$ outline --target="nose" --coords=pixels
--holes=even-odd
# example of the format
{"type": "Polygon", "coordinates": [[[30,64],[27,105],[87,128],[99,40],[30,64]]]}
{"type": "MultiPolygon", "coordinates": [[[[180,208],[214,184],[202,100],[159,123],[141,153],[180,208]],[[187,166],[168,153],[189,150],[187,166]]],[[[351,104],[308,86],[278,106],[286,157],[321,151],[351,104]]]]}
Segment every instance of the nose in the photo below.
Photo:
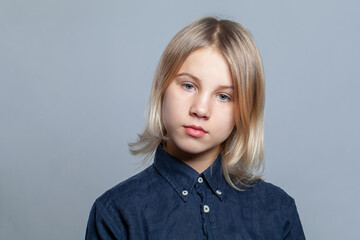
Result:
{"type": "Polygon", "coordinates": [[[190,108],[190,112],[189,112],[192,117],[195,117],[201,119],[209,119],[210,117],[210,110],[211,106],[210,105],[210,99],[208,98],[210,97],[198,95],[200,96],[194,98],[192,104],[190,108]]]}

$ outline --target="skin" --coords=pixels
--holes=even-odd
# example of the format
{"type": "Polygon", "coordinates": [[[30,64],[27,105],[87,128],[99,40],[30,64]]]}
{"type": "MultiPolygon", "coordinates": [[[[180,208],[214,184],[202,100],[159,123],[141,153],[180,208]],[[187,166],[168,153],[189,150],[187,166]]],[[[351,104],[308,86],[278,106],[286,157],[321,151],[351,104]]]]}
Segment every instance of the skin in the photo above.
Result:
{"type": "Polygon", "coordinates": [[[163,122],[167,132],[168,141],[164,145],[164,149],[170,154],[187,164],[199,173],[204,171],[215,161],[220,150],[220,146],[229,136],[234,128],[235,124],[234,112],[233,83],[228,65],[222,54],[218,48],[214,46],[203,47],[192,52],[186,59],[175,77],[166,90],[164,94],[163,106],[162,110],[163,122]],[[194,137],[189,131],[195,131],[187,127],[192,125],[200,126],[206,133],[202,136],[194,137]]]}

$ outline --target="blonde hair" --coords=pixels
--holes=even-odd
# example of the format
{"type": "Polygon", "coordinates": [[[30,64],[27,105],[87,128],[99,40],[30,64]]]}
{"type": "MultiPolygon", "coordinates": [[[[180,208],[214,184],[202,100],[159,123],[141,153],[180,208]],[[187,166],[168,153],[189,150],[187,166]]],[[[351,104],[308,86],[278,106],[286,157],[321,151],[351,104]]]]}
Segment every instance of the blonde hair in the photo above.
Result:
{"type": "Polygon", "coordinates": [[[164,92],[175,76],[188,55],[197,49],[208,46],[215,46],[221,51],[229,66],[234,86],[235,98],[235,127],[231,134],[222,144],[221,149],[223,173],[227,182],[234,188],[238,190],[242,187],[248,187],[254,181],[260,178],[262,169],[264,148],[263,123],[265,92],[263,67],[260,55],[255,43],[247,30],[238,23],[228,20],[220,20],[210,17],[206,17],[193,22],[176,34],[165,50],[161,58],[154,77],[148,111],[147,123],[144,131],[138,135],[138,141],[129,144],[131,153],[135,155],[141,154],[146,156],[145,160],[151,158],[157,147],[162,141],[166,141],[166,130],[163,124],[161,115],[164,92]]]}

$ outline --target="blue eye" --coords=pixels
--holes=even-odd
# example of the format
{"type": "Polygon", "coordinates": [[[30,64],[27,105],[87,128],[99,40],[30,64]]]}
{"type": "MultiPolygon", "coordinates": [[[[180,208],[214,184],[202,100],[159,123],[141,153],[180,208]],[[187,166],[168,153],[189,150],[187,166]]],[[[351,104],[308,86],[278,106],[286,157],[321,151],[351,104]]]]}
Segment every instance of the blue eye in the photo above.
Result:
{"type": "Polygon", "coordinates": [[[223,101],[230,101],[231,100],[230,96],[229,96],[225,94],[219,94],[217,95],[220,100],[223,101]]]}
{"type": "Polygon", "coordinates": [[[184,83],[183,86],[185,89],[190,91],[194,89],[194,86],[192,84],[188,83],[184,83]]]}

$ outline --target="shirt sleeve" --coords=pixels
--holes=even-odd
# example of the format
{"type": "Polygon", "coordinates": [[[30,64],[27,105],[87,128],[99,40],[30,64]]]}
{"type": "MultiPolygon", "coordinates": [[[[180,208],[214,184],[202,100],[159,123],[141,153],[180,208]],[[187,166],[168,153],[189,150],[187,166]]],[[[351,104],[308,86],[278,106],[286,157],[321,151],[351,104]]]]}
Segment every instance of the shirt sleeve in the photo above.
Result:
{"type": "Polygon", "coordinates": [[[289,202],[283,210],[283,214],[285,222],[284,227],[283,236],[282,240],[305,240],[305,237],[300,219],[297,210],[294,199],[290,197],[289,202]]]}
{"type": "Polygon", "coordinates": [[[113,239],[126,240],[127,238],[125,228],[118,213],[110,202],[111,201],[103,202],[101,200],[97,199],[93,205],[90,213],[87,225],[85,239],[88,240],[98,240],[113,239]]]}

